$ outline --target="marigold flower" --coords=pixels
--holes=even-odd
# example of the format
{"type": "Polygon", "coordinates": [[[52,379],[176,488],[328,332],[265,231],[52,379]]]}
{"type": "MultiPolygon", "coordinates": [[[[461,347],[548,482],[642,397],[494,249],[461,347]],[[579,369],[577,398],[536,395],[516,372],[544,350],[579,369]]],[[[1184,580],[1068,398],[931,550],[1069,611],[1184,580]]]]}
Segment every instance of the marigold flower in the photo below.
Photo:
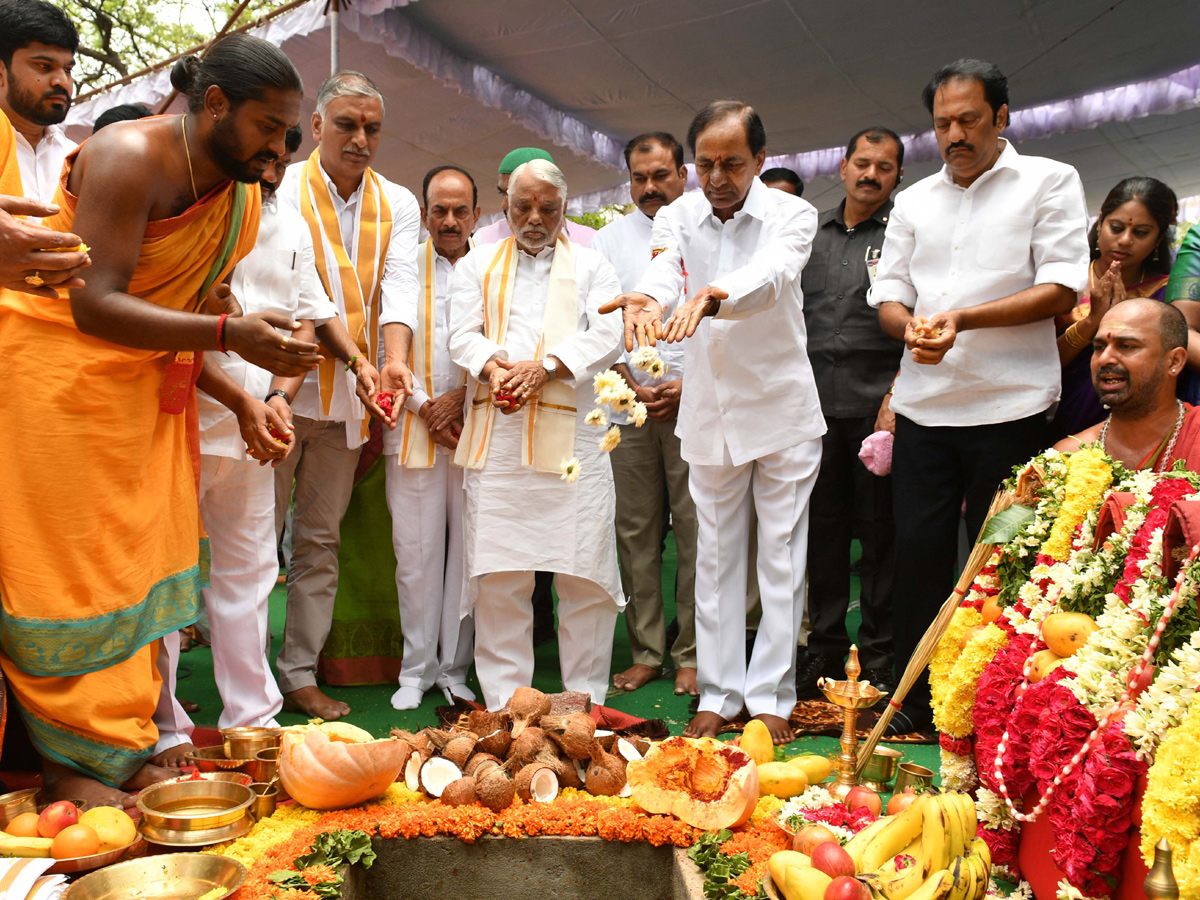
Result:
{"type": "Polygon", "coordinates": [[[561,463],[561,478],[568,483],[574,483],[577,479],[580,473],[581,467],[578,459],[574,457],[561,463]]]}
{"type": "Polygon", "coordinates": [[[334,883],[338,881],[339,877],[337,873],[332,867],[324,864],[311,866],[302,870],[301,874],[306,882],[311,885],[330,883],[334,883]]]}
{"type": "Polygon", "coordinates": [[[609,428],[601,438],[599,442],[599,449],[605,452],[611,452],[621,442],[621,434],[619,426],[614,425],[609,428]]]}

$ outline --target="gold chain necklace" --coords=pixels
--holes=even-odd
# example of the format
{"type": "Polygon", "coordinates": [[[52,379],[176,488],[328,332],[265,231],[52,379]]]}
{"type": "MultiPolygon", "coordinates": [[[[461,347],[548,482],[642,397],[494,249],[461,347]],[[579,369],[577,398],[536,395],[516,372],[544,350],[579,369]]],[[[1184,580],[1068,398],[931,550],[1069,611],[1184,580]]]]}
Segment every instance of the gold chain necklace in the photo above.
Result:
{"type": "Polygon", "coordinates": [[[195,184],[191,158],[186,131],[186,121],[187,117],[185,113],[181,121],[181,128],[189,172],[189,176],[194,197],[194,202],[198,202],[198,195],[195,184]]]}

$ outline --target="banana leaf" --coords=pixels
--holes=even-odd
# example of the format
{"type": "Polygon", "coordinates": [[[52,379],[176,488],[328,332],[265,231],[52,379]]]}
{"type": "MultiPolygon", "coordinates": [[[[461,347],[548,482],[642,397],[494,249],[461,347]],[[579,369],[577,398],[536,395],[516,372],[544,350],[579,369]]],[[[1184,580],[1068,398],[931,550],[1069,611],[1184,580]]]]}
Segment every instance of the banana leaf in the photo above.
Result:
{"type": "Polygon", "coordinates": [[[1001,545],[1008,543],[1017,536],[1022,528],[1035,518],[1035,512],[1033,508],[1019,504],[1015,504],[995,514],[987,520],[979,539],[979,543],[1001,545]]]}

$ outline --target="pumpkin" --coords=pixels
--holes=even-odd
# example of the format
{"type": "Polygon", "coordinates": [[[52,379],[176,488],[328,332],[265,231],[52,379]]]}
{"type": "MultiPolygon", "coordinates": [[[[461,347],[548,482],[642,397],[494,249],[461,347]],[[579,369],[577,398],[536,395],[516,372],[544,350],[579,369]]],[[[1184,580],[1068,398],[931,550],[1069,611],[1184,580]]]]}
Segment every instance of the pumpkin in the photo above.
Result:
{"type": "Polygon", "coordinates": [[[708,738],[695,739],[674,737],[652,745],[643,759],[628,761],[626,775],[634,803],[647,812],[655,814],[673,814],[690,826],[712,831],[739,826],[748,821],[759,798],[758,767],[747,753],[735,746],[708,738]]]}
{"type": "Polygon", "coordinates": [[[282,740],[278,765],[279,778],[288,794],[300,804],[311,809],[324,810],[353,807],[381,794],[396,780],[411,752],[409,745],[404,741],[391,738],[361,742],[333,741],[319,728],[305,731],[285,733],[282,740]]]}

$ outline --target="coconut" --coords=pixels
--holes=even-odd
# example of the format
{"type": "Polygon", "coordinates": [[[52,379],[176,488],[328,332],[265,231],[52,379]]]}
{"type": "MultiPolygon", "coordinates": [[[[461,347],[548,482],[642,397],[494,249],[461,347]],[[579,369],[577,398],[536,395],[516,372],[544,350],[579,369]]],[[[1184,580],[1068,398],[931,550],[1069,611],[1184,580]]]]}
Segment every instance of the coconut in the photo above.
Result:
{"type": "Polygon", "coordinates": [[[429,728],[425,728],[423,733],[436,754],[441,755],[445,747],[455,735],[451,731],[429,728]]]}
{"type": "Polygon", "coordinates": [[[585,784],[588,792],[597,796],[613,796],[618,794],[626,782],[625,773],[625,761],[618,756],[605,752],[597,743],[594,747],[591,763],[586,772],[585,784]]]}
{"type": "Polygon", "coordinates": [[[617,756],[622,762],[622,767],[629,762],[642,759],[643,755],[634,744],[623,738],[619,738],[615,743],[615,751],[613,755],[617,756]]]}
{"type": "Polygon", "coordinates": [[[501,713],[495,713],[484,710],[473,710],[466,715],[466,728],[480,738],[490,734],[499,729],[507,730],[506,716],[501,713]]]}
{"type": "Polygon", "coordinates": [[[596,729],[593,736],[601,745],[605,750],[611,752],[614,742],[615,744],[616,736],[613,731],[604,729],[596,729]]]}
{"type": "Polygon", "coordinates": [[[422,765],[425,761],[418,752],[413,752],[409,757],[404,768],[403,773],[404,783],[409,790],[416,792],[420,792],[420,772],[422,765]]]}
{"type": "Polygon", "coordinates": [[[514,692],[508,704],[513,723],[512,730],[512,735],[515,740],[527,728],[535,725],[544,716],[550,713],[552,704],[550,698],[540,691],[529,687],[519,687],[514,692]]]}
{"type": "Polygon", "coordinates": [[[516,760],[519,766],[526,765],[534,760],[543,747],[547,745],[545,734],[541,728],[536,726],[529,726],[517,737],[513,740],[506,757],[511,760],[516,760]]]}
{"type": "Polygon", "coordinates": [[[461,770],[453,763],[441,757],[433,757],[425,762],[421,767],[419,777],[421,789],[428,795],[435,798],[440,798],[444,788],[451,783],[463,777],[461,770]]]}
{"type": "Polygon", "coordinates": [[[575,761],[560,757],[553,744],[547,743],[539,752],[534,760],[534,764],[545,766],[551,769],[556,775],[561,786],[577,788],[582,788],[584,783],[583,778],[577,771],[575,761]]]}
{"type": "Polygon", "coordinates": [[[461,769],[473,753],[477,742],[476,738],[473,734],[465,733],[460,733],[451,738],[442,749],[441,756],[449,760],[461,769]]]}
{"type": "Polygon", "coordinates": [[[509,807],[512,803],[515,796],[515,787],[511,776],[504,766],[498,766],[489,770],[476,781],[476,788],[479,800],[483,805],[495,812],[500,812],[509,807]]]}
{"type": "Polygon", "coordinates": [[[514,781],[516,793],[523,800],[527,802],[550,802],[557,797],[559,790],[559,780],[553,769],[548,766],[536,762],[522,768],[518,773],[514,781]]]}
{"type": "Polygon", "coordinates": [[[465,775],[477,777],[481,774],[478,770],[480,766],[486,763],[497,766],[501,764],[501,760],[494,755],[484,752],[477,752],[470,757],[463,769],[465,775]]]}
{"type": "Polygon", "coordinates": [[[466,776],[457,779],[444,787],[440,796],[441,801],[451,807],[473,804],[477,801],[476,782],[473,777],[466,776]]]}
{"type": "Polygon", "coordinates": [[[506,728],[501,727],[481,737],[479,741],[479,749],[500,758],[505,757],[512,742],[512,733],[506,728]]]}
{"type": "Polygon", "coordinates": [[[595,724],[589,715],[582,713],[575,713],[565,716],[544,716],[541,720],[540,726],[546,733],[562,750],[569,758],[582,760],[589,759],[594,741],[595,724]]]}

